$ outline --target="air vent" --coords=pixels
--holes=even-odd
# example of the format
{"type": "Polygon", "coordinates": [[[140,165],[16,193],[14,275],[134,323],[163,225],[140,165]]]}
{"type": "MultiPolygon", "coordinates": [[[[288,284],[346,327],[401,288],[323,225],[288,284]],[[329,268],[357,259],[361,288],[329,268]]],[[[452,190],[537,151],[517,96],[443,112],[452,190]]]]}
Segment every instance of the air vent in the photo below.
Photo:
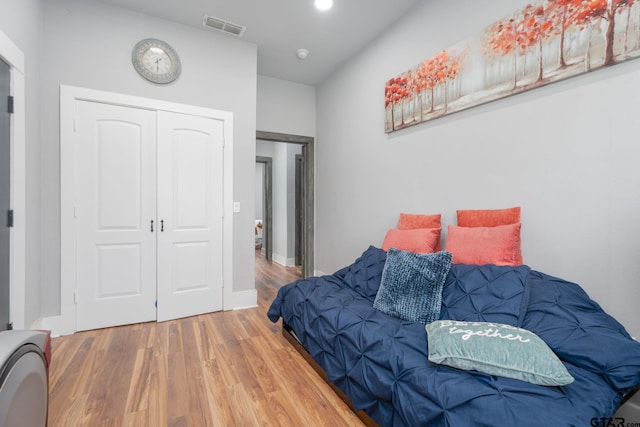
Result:
{"type": "Polygon", "coordinates": [[[230,22],[222,19],[206,15],[204,15],[203,20],[203,26],[233,35],[238,37],[242,37],[246,27],[236,24],[230,22]]]}

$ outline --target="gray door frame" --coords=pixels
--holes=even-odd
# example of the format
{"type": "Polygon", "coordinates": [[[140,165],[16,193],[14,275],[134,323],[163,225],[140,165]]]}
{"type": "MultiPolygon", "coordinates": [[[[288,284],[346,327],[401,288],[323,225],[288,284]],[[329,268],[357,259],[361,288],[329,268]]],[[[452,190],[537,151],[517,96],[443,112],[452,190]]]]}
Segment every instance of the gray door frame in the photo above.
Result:
{"type": "Polygon", "coordinates": [[[314,171],[315,160],[314,159],[315,153],[314,137],[263,131],[256,131],[256,140],[298,144],[302,146],[302,155],[304,159],[304,180],[302,218],[302,277],[306,278],[314,275],[315,220],[314,171]]]}

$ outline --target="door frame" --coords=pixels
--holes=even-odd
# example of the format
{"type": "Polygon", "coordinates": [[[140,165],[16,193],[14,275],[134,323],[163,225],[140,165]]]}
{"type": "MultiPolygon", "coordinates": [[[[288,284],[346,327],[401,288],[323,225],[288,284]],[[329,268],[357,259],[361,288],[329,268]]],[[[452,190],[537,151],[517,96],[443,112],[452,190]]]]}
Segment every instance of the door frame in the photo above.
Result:
{"type": "Polygon", "coordinates": [[[77,100],[102,103],[159,111],[166,111],[210,118],[224,121],[223,188],[224,211],[223,224],[223,310],[233,309],[234,302],[233,285],[233,113],[225,111],[115,93],[64,85],[60,85],[60,126],[61,138],[60,142],[61,224],[61,313],[59,319],[49,319],[57,324],[60,335],[67,335],[76,332],[76,306],[75,302],[76,286],[75,273],[76,269],[75,254],[76,231],[75,226],[75,158],[75,105],[77,100]]]}
{"type": "MultiPolygon", "coordinates": [[[[11,113],[8,109],[0,108],[0,115],[0,231],[0,331],[12,329],[11,316],[11,225],[8,217],[11,210],[11,171],[12,167],[11,156],[11,113]]],[[[12,95],[10,90],[11,76],[11,66],[0,58],[0,100],[9,99],[12,95]]]]}
{"type": "Polygon", "coordinates": [[[11,231],[10,292],[10,320],[13,324],[13,329],[24,329],[32,326],[26,324],[26,153],[25,149],[26,143],[25,76],[25,67],[24,54],[5,33],[0,30],[0,56],[11,68],[10,92],[14,98],[14,112],[11,119],[11,134],[10,138],[11,160],[11,205],[14,212],[14,226],[11,231]]]}
{"type": "Polygon", "coordinates": [[[315,150],[314,137],[263,131],[256,131],[256,139],[265,141],[291,143],[302,145],[302,155],[305,159],[304,178],[305,183],[304,187],[304,191],[302,215],[302,227],[303,231],[302,240],[302,278],[313,276],[315,273],[314,267],[315,229],[315,198],[314,194],[315,188],[314,180],[315,154],[315,150]]]}

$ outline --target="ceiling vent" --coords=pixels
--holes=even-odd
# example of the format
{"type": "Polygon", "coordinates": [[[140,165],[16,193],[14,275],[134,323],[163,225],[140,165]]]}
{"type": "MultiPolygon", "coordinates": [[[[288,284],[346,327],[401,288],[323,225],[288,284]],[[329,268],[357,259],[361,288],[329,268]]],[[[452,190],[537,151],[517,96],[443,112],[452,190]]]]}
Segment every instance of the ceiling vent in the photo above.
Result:
{"type": "Polygon", "coordinates": [[[202,25],[209,28],[229,34],[238,37],[242,37],[246,29],[244,26],[232,23],[228,21],[218,18],[206,15],[204,15],[202,25]]]}

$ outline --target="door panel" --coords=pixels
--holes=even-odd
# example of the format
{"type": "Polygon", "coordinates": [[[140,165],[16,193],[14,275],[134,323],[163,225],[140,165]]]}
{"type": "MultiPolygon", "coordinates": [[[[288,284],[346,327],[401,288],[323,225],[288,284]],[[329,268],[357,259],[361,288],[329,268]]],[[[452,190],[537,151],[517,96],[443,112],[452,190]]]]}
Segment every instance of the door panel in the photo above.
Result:
{"type": "Polygon", "coordinates": [[[140,244],[118,245],[103,245],[97,246],[97,268],[96,299],[101,300],[117,297],[135,296],[141,294],[140,278],[142,275],[142,266],[140,262],[141,258],[142,249],[140,244]]]}
{"type": "Polygon", "coordinates": [[[175,201],[172,206],[175,217],[174,229],[182,231],[201,229],[206,229],[208,225],[208,204],[211,200],[208,196],[210,184],[208,180],[208,170],[210,166],[207,161],[209,155],[208,150],[211,143],[208,133],[195,129],[172,129],[173,135],[171,159],[173,174],[172,185],[175,201]]]}
{"type": "Polygon", "coordinates": [[[157,320],[161,321],[215,311],[222,310],[222,272],[223,256],[222,248],[223,186],[223,122],[215,119],[164,112],[158,112],[158,214],[161,230],[158,234],[158,303],[157,320]]]}
{"type": "Polygon", "coordinates": [[[77,160],[76,196],[77,258],[77,331],[155,320],[156,280],[156,257],[155,160],[156,114],[152,111],[84,101],[77,101],[78,114],[76,146],[77,160]]]}
{"type": "Polygon", "coordinates": [[[97,228],[102,231],[115,230],[139,230],[141,226],[141,211],[142,197],[140,185],[141,171],[141,144],[138,125],[119,121],[112,121],[102,120],[97,126],[100,137],[97,143],[97,209],[98,219],[97,228]]]}
{"type": "Polygon", "coordinates": [[[10,66],[0,59],[0,330],[6,330],[10,321],[10,270],[11,250],[10,229],[7,223],[7,213],[10,208],[11,162],[10,137],[10,116],[8,112],[6,103],[10,92],[10,66]]]}
{"type": "Polygon", "coordinates": [[[174,277],[181,279],[179,280],[174,280],[174,287],[173,292],[176,293],[199,290],[206,290],[207,286],[208,264],[207,260],[210,252],[209,242],[189,242],[187,243],[174,243],[173,250],[174,277]]]}

